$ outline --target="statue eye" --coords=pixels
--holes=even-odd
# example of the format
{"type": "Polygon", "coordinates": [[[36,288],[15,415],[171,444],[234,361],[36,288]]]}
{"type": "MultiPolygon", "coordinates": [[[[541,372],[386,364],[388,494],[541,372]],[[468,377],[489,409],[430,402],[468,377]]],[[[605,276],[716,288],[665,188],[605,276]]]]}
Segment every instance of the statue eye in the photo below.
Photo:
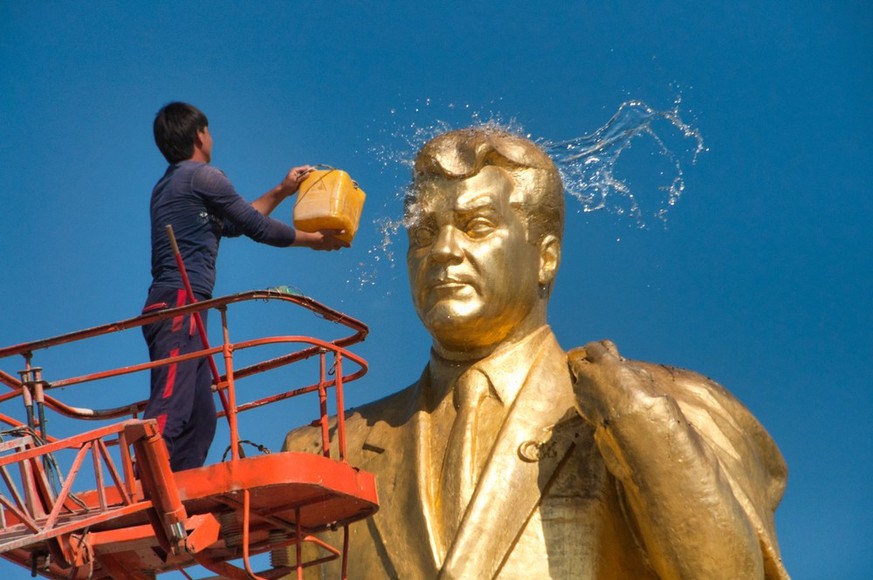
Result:
{"type": "Polygon", "coordinates": [[[480,238],[489,235],[497,227],[492,221],[483,217],[477,217],[472,219],[466,224],[465,231],[468,236],[474,238],[480,238]]]}
{"type": "Polygon", "coordinates": [[[420,247],[428,246],[432,244],[436,236],[435,232],[431,227],[421,226],[409,230],[410,241],[413,246],[420,247]]]}

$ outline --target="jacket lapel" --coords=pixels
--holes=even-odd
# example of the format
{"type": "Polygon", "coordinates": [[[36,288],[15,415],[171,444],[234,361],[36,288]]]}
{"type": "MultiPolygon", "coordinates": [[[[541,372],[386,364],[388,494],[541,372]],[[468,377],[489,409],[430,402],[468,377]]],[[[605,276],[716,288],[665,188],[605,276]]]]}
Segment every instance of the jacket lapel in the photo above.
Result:
{"type": "MultiPolygon", "coordinates": [[[[440,578],[490,578],[496,575],[529,518],[539,504],[543,492],[572,447],[575,429],[555,426],[566,416],[574,418],[573,403],[574,399],[565,354],[550,333],[534,358],[534,363],[501,428],[491,454],[477,483],[477,487],[440,571],[440,578]]],[[[578,421],[566,421],[562,425],[574,425],[578,421]]]]}

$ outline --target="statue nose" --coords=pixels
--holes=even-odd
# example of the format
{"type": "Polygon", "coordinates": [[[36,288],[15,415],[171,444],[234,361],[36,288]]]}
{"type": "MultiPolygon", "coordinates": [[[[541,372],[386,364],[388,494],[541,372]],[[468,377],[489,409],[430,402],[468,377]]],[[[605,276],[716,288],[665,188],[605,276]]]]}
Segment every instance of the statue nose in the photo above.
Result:
{"type": "Polygon", "coordinates": [[[431,251],[433,258],[438,261],[460,261],[463,257],[463,253],[459,238],[461,234],[457,228],[450,226],[446,226],[440,229],[431,251]]]}

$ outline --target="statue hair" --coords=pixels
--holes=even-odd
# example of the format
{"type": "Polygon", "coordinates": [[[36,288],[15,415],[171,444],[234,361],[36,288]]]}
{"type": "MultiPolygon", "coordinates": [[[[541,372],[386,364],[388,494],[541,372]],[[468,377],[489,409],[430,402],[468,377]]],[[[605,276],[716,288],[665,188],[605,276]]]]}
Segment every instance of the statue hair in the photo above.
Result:
{"type": "Polygon", "coordinates": [[[528,240],[537,242],[550,234],[562,239],[565,213],[563,187],[560,174],[551,158],[530,140],[506,131],[486,126],[468,128],[447,132],[432,139],[421,148],[415,160],[412,185],[406,199],[407,211],[416,201],[419,183],[432,179],[460,180],[470,178],[489,165],[500,167],[510,175],[517,190],[524,192],[523,200],[518,206],[527,224],[528,240]]]}

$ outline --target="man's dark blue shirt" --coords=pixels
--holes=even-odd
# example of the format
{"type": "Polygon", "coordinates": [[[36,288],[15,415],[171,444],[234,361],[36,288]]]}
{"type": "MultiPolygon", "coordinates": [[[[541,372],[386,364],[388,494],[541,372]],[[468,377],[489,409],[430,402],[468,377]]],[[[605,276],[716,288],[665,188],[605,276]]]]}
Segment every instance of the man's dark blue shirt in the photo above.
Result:
{"type": "Polygon", "coordinates": [[[184,288],[166,230],[166,225],[172,225],[193,291],[203,298],[211,297],[215,281],[215,269],[220,237],[234,237],[243,234],[258,242],[280,247],[290,246],[295,240],[295,230],[286,224],[264,216],[237,193],[231,183],[221,171],[205,163],[190,160],[170,165],[153,190],[150,207],[152,259],[152,288],[184,288]]]}

